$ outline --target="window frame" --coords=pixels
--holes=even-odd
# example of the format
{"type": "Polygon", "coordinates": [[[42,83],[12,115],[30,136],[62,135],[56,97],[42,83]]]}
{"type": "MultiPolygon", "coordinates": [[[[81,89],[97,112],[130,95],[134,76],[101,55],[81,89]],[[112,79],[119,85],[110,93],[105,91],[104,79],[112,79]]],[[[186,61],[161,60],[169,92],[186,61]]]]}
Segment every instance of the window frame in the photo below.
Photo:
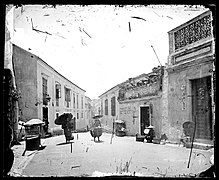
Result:
{"type": "Polygon", "coordinates": [[[105,99],[105,115],[108,115],[108,99],[105,99]]]}
{"type": "Polygon", "coordinates": [[[71,105],[71,89],[67,87],[63,88],[65,89],[65,97],[66,107],[70,107],[71,105]],[[68,92],[70,93],[67,93],[68,92]]]}
{"type": "Polygon", "coordinates": [[[116,98],[114,95],[111,99],[111,114],[112,116],[116,116],[116,98]]]}

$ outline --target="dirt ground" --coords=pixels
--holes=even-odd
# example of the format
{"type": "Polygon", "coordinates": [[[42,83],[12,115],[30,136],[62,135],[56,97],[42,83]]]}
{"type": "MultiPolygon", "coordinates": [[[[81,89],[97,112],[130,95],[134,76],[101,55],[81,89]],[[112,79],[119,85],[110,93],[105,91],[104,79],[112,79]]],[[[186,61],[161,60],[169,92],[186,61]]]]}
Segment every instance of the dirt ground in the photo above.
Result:
{"type": "Polygon", "coordinates": [[[100,137],[100,142],[95,142],[88,131],[84,133],[75,133],[73,142],[66,145],[64,135],[44,139],[45,149],[38,151],[25,153],[25,156],[21,156],[24,149],[24,145],[17,145],[13,147],[15,154],[15,161],[10,174],[13,176],[29,176],[40,177],[44,176],[48,177],[55,176],[90,176],[94,177],[101,176],[125,175],[134,176],[171,177],[193,177],[198,173],[210,167],[209,159],[213,153],[213,149],[207,150],[193,149],[189,168],[187,168],[188,164],[190,149],[178,145],[168,144],[164,145],[149,143],[137,142],[134,137],[120,137],[114,136],[111,145],[111,134],[105,133],[100,137]]]}

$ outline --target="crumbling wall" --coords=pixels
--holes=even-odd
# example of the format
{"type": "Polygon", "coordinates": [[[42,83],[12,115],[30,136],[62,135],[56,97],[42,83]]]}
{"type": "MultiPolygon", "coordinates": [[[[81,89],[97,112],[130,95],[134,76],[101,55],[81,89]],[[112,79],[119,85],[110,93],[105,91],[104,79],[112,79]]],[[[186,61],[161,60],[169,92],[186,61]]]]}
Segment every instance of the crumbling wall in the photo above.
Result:
{"type": "Polygon", "coordinates": [[[150,110],[151,123],[155,128],[155,133],[156,137],[160,137],[161,133],[161,122],[162,116],[161,97],[159,96],[148,99],[144,99],[126,102],[120,103],[120,119],[124,121],[125,121],[127,135],[135,136],[138,133],[140,133],[140,118],[141,120],[140,113],[140,107],[145,106],[149,106],[150,110]]]}

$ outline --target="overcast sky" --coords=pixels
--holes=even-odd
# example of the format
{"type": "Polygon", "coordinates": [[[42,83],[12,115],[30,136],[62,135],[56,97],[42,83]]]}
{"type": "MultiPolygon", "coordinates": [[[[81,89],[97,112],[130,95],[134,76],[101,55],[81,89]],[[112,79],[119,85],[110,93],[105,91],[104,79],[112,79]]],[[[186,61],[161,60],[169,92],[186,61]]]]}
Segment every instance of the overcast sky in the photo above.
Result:
{"type": "Polygon", "coordinates": [[[100,95],[116,85],[132,77],[151,72],[152,68],[160,64],[151,46],[153,46],[162,65],[167,63],[168,52],[169,48],[168,43],[168,31],[191,19],[207,10],[202,6],[185,7],[184,5],[179,6],[155,5],[146,6],[134,5],[129,5],[121,7],[112,5],[90,5],[86,6],[74,5],[57,5],[53,7],[42,5],[26,5],[21,9],[16,9],[14,19],[14,35],[12,41],[25,49],[31,48],[30,52],[34,53],[71,81],[86,91],[85,95],[92,99],[96,98],[100,95]],[[32,30],[32,26],[34,28],[39,31],[32,30]]]}

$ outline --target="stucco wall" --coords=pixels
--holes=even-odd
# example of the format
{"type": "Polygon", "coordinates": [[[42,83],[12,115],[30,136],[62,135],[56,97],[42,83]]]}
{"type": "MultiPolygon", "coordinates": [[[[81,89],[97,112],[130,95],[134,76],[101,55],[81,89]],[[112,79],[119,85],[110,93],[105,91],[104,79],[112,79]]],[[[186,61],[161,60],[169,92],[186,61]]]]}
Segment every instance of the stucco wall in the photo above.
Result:
{"type": "MultiPolygon", "coordinates": [[[[85,113],[85,92],[61,76],[51,68],[46,65],[46,64],[39,60],[38,59],[37,67],[38,96],[38,101],[42,101],[42,76],[47,77],[48,82],[48,93],[51,98],[51,99],[47,106],[49,110],[49,126],[51,130],[55,127],[62,127],[55,124],[54,121],[56,118],[56,112],[60,115],[66,112],[72,113],[74,117],[77,117],[77,113],[79,113],[79,119],[76,118],[76,129],[80,129],[86,127],[87,123],[85,113]],[[61,97],[59,100],[59,106],[56,106],[55,85],[57,81],[61,86],[61,97]],[[71,102],[70,107],[66,107],[65,102],[65,87],[71,89],[71,102]],[[73,103],[73,93],[75,94],[75,98],[78,93],[78,103],[79,107],[77,109],[77,99],[74,108],[73,103]],[[83,103],[83,108],[82,110],[81,101],[81,97],[83,97],[84,98],[83,103]],[[83,111],[83,118],[81,118],[81,114],[83,111]]],[[[39,106],[38,112],[38,116],[42,118],[42,107],[43,107],[42,103],[39,106]]]]}
{"type": "Polygon", "coordinates": [[[204,77],[209,76],[210,76],[210,74],[209,70],[212,69],[212,63],[200,63],[200,64],[189,66],[186,68],[172,72],[169,73],[168,82],[169,80],[168,91],[168,122],[170,123],[163,123],[163,129],[164,133],[166,133],[170,141],[174,141],[178,142],[182,134],[182,126],[183,122],[192,120],[192,109],[191,88],[191,82],[190,80],[204,77]]]}
{"type": "Polygon", "coordinates": [[[17,87],[21,92],[21,99],[19,99],[19,106],[21,115],[20,115],[22,120],[27,121],[33,118],[38,118],[37,110],[37,106],[35,106],[35,101],[37,97],[37,78],[36,80],[37,74],[37,68],[36,57],[31,55],[31,54],[20,48],[15,45],[13,45],[13,60],[15,76],[17,87]]]}
{"type": "Polygon", "coordinates": [[[119,103],[117,99],[118,97],[118,87],[116,87],[106,93],[102,95],[101,94],[100,100],[101,98],[103,116],[101,119],[102,125],[108,127],[106,128],[112,129],[113,127],[113,122],[116,120],[120,119],[119,110],[119,103]],[[116,100],[115,105],[116,107],[115,112],[115,116],[112,116],[111,107],[111,98],[114,97],[115,97],[115,102],[116,100]],[[108,99],[108,115],[105,114],[105,100],[108,99]]]}
{"type": "Polygon", "coordinates": [[[155,135],[158,137],[160,137],[161,131],[162,114],[162,110],[161,105],[162,107],[161,101],[161,97],[159,96],[155,96],[157,97],[152,97],[145,99],[136,100],[120,103],[120,119],[126,122],[127,135],[134,136],[138,133],[140,133],[140,107],[145,106],[149,106],[151,115],[150,114],[151,119],[151,123],[154,127],[155,125],[155,135]]]}
{"type": "Polygon", "coordinates": [[[21,91],[21,95],[22,97],[19,101],[20,114],[22,120],[26,121],[34,118],[38,118],[43,120],[43,114],[42,110],[43,106],[42,99],[43,99],[42,90],[42,77],[47,77],[47,92],[51,98],[51,99],[47,106],[48,107],[48,111],[49,129],[57,128],[61,128],[61,126],[55,125],[54,122],[57,113],[61,114],[65,112],[69,112],[73,114],[75,118],[77,111],[79,114],[79,119],[76,119],[76,129],[80,129],[86,127],[88,121],[86,120],[85,111],[85,91],[81,89],[77,86],[66,79],[45,63],[37,56],[13,44],[13,60],[15,72],[15,76],[18,89],[21,91]],[[55,87],[55,82],[59,82],[61,85],[61,97],[59,101],[59,106],[56,106],[55,87]],[[71,103],[70,107],[66,107],[65,102],[65,93],[64,88],[65,86],[71,89],[71,103]],[[79,107],[73,108],[73,93],[78,94],[78,101],[79,107]],[[81,97],[83,97],[83,107],[82,109],[81,102],[81,97]],[[81,118],[81,113],[83,113],[83,118],[81,118]]]}

